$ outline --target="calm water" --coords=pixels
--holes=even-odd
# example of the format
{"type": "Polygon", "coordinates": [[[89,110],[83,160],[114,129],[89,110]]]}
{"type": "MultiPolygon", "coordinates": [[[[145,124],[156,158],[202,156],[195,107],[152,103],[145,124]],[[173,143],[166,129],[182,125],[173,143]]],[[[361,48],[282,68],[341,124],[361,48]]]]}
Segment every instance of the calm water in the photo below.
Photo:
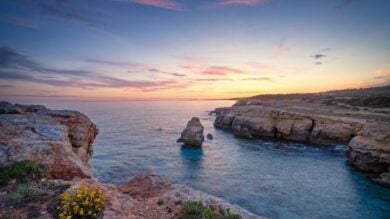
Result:
{"type": "Polygon", "coordinates": [[[255,213],[273,218],[390,218],[390,189],[385,189],[367,180],[364,175],[351,169],[345,162],[345,153],[343,147],[335,146],[330,149],[320,148],[307,145],[270,141],[236,139],[231,133],[213,128],[214,117],[208,115],[208,111],[221,106],[229,106],[234,102],[228,101],[132,101],[128,102],[106,102],[44,103],[54,109],[75,109],[87,114],[97,125],[100,131],[94,145],[94,155],[90,162],[95,169],[97,178],[104,182],[116,183],[124,181],[130,177],[140,173],[153,172],[163,175],[174,182],[189,185],[203,191],[222,197],[255,213]],[[214,134],[214,140],[206,140],[202,149],[183,148],[176,141],[187,122],[193,116],[198,116],[205,127],[205,134],[210,133],[214,134]]]}

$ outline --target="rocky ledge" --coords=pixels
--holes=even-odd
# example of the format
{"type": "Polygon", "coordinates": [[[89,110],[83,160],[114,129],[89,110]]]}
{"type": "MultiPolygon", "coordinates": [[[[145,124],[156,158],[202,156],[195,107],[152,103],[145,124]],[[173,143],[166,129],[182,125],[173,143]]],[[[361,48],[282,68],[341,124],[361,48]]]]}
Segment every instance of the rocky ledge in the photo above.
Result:
{"type": "Polygon", "coordinates": [[[37,105],[29,105],[11,104],[7,102],[0,102],[0,166],[17,161],[26,160],[31,160],[47,166],[49,173],[53,178],[70,180],[77,177],[81,178],[92,177],[92,173],[87,163],[92,153],[92,144],[98,132],[96,126],[90,121],[88,117],[81,113],[76,111],[62,110],[50,110],[43,106],[37,105]]]}
{"type": "Polygon", "coordinates": [[[171,184],[166,180],[160,176],[153,174],[143,174],[134,177],[127,182],[119,185],[105,185],[106,194],[111,197],[104,213],[105,218],[162,218],[160,219],[180,218],[180,213],[182,209],[182,204],[187,201],[200,201],[207,206],[213,205],[225,209],[230,209],[231,212],[240,215],[242,219],[262,218],[248,211],[209,194],[201,192],[189,187],[177,184],[171,184]]]}
{"type": "Polygon", "coordinates": [[[211,205],[230,210],[231,213],[239,214],[243,219],[256,218],[260,217],[214,196],[196,190],[182,185],[172,184],[158,175],[152,174],[139,175],[120,185],[106,184],[100,183],[94,178],[91,170],[88,165],[88,161],[92,153],[92,144],[98,132],[96,127],[87,116],[77,111],[59,110],[51,110],[39,105],[29,105],[11,104],[7,102],[0,102],[0,167],[18,161],[31,160],[48,168],[49,178],[32,184],[35,188],[22,196],[18,195],[18,200],[23,200],[18,204],[12,204],[15,200],[15,191],[18,187],[14,180],[4,187],[0,187],[0,218],[57,218],[55,214],[58,204],[58,195],[71,186],[82,184],[92,184],[104,190],[107,197],[104,207],[104,218],[112,219],[123,218],[142,218],[151,219],[179,218],[185,201],[201,201],[206,207],[211,205]]]}
{"type": "Polygon", "coordinates": [[[374,180],[386,186],[390,186],[390,123],[381,117],[390,117],[385,113],[380,115],[363,109],[360,112],[359,109],[348,110],[344,108],[326,106],[322,105],[304,104],[298,101],[262,101],[255,105],[236,104],[236,106],[224,108],[215,109],[216,117],[214,124],[217,128],[232,130],[235,136],[246,138],[271,138],[282,139],[306,143],[325,145],[332,144],[347,144],[349,149],[347,154],[349,163],[361,170],[372,174],[374,180]]]}

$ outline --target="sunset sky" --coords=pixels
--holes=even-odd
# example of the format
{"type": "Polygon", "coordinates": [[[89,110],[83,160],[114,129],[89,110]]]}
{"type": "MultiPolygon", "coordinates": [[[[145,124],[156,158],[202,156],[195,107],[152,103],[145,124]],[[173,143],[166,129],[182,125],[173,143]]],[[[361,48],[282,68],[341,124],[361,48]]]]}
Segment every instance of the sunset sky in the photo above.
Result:
{"type": "Polygon", "coordinates": [[[82,100],[145,99],[210,99],[239,97],[270,93],[309,92],[349,88],[390,85],[390,0],[186,0],[78,0],[72,1],[56,0],[0,0],[0,99],[13,101],[42,99],[49,100],[78,99],[82,100]]]}

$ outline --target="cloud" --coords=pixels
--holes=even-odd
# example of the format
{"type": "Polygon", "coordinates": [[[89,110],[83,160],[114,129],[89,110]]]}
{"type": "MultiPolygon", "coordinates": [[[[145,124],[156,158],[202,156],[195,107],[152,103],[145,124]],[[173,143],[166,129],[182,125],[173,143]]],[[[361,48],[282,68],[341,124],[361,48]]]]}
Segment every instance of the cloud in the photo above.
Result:
{"type": "Polygon", "coordinates": [[[186,75],[187,74],[183,74],[174,72],[168,72],[160,70],[156,68],[149,68],[148,71],[150,72],[154,72],[159,73],[168,74],[172,76],[179,77],[185,77],[186,75]]]}
{"type": "Polygon", "coordinates": [[[0,88],[7,88],[16,87],[13,85],[2,84],[1,86],[0,84],[0,88]]]}
{"type": "Polygon", "coordinates": [[[317,52],[319,53],[323,53],[328,52],[332,50],[332,48],[331,48],[327,47],[329,48],[325,48],[317,52]]]}
{"type": "Polygon", "coordinates": [[[340,2],[339,4],[335,6],[335,8],[340,9],[342,9],[348,6],[352,3],[353,0],[341,0],[341,4],[340,2]]]}
{"type": "Polygon", "coordinates": [[[43,93],[39,92],[36,94],[10,94],[0,95],[3,97],[25,97],[42,98],[72,98],[76,98],[79,96],[67,95],[63,95],[49,94],[45,94],[43,93]]]}
{"type": "Polygon", "coordinates": [[[332,49],[330,48],[326,48],[324,49],[323,49],[319,51],[315,54],[309,57],[311,57],[316,61],[314,62],[316,65],[320,65],[324,63],[323,62],[319,60],[322,60],[328,56],[329,55],[324,54],[330,51],[332,49]]]}
{"type": "Polygon", "coordinates": [[[232,81],[231,79],[225,78],[197,78],[195,79],[191,79],[192,81],[203,82],[207,82],[222,81],[232,81]]]}
{"type": "Polygon", "coordinates": [[[268,2],[270,0],[218,0],[218,1],[212,4],[215,7],[219,7],[236,6],[247,6],[262,5],[268,2]]]}
{"type": "Polygon", "coordinates": [[[326,55],[322,54],[316,54],[312,56],[315,58],[313,59],[320,59],[326,57],[326,55]]]}
{"type": "Polygon", "coordinates": [[[96,27],[107,26],[107,15],[101,12],[92,9],[95,3],[89,2],[86,4],[81,1],[76,1],[54,0],[17,0],[15,1],[23,5],[38,9],[41,13],[49,16],[56,17],[68,20],[76,21],[86,25],[96,27]]]}
{"type": "Polygon", "coordinates": [[[170,75],[178,77],[185,77],[186,75],[187,74],[175,73],[169,73],[170,75]]]}
{"type": "Polygon", "coordinates": [[[147,70],[150,72],[159,72],[159,70],[155,68],[152,68],[147,70]]]}
{"type": "Polygon", "coordinates": [[[241,74],[245,72],[239,69],[232,68],[223,66],[210,66],[205,69],[205,70],[201,72],[201,74],[212,75],[220,75],[237,74],[241,74]]]}
{"type": "Polygon", "coordinates": [[[127,68],[132,67],[140,67],[144,68],[148,66],[139,63],[128,61],[115,61],[111,60],[93,59],[85,59],[84,61],[88,63],[98,64],[103,65],[107,65],[117,67],[127,68]]]}
{"type": "Polygon", "coordinates": [[[183,10],[183,5],[176,1],[172,0],[115,0],[113,1],[128,2],[143,5],[149,6],[166,9],[179,11],[182,10],[183,10]]]}
{"type": "MultiPolygon", "coordinates": [[[[168,88],[170,86],[178,86],[179,82],[173,80],[157,81],[145,81],[129,80],[106,76],[102,76],[94,72],[79,70],[70,70],[54,68],[50,68],[32,60],[25,55],[19,53],[8,47],[0,47],[0,79],[5,80],[25,81],[61,87],[71,87],[88,89],[99,88],[133,88],[141,90],[162,89],[168,88]],[[35,75],[36,72],[46,74],[44,75],[35,75]],[[58,79],[59,75],[67,79],[58,79]]],[[[121,62],[90,59],[89,62],[94,63],[119,66],[138,66],[141,64],[129,62],[121,62]]],[[[182,74],[174,73],[169,74],[177,74],[174,76],[182,76],[182,74]]]]}
{"type": "Polygon", "coordinates": [[[82,70],[72,70],[52,68],[43,65],[30,59],[30,58],[13,50],[13,49],[6,47],[0,47],[0,68],[6,68],[22,70],[27,70],[35,72],[46,73],[50,74],[71,75],[86,75],[91,74],[91,72],[82,70]]]}
{"type": "Polygon", "coordinates": [[[106,76],[98,76],[91,78],[88,77],[80,79],[48,79],[35,76],[28,75],[24,73],[6,71],[2,70],[4,71],[0,71],[0,79],[5,80],[10,80],[30,82],[49,85],[59,87],[68,87],[88,89],[101,88],[132,88],[144,91],[148,91],[162,89],[166,89],[185,85],[173,80],[157,81],[149,81],[143,80],[139,81],[135,80],[129,80],[106,76]]]}
{"type": "Polygon", "coordinates": [[[35,29],[39,28],[40,25],[35,21],[29,18],[24,17],[20,16],[10,15],[4,14],[0,14],[0,20],[5,22],[13,24],[19,26],[35,29]]]}
{"type": "Polygon", "coordinates": [[[258,81],[269,81],[272,79],[269,77],[258,77],[254,78],[245,78],[240,80],[243,80],[258,81]]]}
{"type": "Polygon", "coordinates": [[[390,79],[390,69],[380,69],[376,71],[374,73],[374,79],[390,79]]]}

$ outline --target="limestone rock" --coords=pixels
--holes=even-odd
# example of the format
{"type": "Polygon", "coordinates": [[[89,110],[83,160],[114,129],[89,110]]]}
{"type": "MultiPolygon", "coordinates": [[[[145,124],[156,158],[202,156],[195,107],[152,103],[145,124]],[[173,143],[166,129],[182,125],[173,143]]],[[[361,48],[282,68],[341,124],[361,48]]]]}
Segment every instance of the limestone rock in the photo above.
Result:
{"type": "Polygon", "coordinates": [[[6,108],[0,116],[0,165],[23,160],[32,160],[47,166],[51,177],[69,180],[75,178],[92,177],[92,173],[87,163],[92,152],[92,143],[97,134],[97,130],[94,124],[84,115],[75,111],[64,111],[50,110],[42,106],[18,105],[14,105],[5,102],[1,102],[0,107],[2,109],[6,108]],[[24,109],[22,110],[12,110],[14,109],[24,109]]]}
{"type": "Polygon", "coordinates": [[[323,119],[319,119],[314,122],[314,127],[311,133],[310,137],[310,141],[314,143],[324,144],[331,143],[335,144],[336,143],[347,144],[351,138],[355,136],[357,132],[359,127],[355,127],[351,124],[345,123],[341,121],[335,121],[323,119]]]}
{"type": "Polygon", "coordinates": [[[129,181],[125,183],[118,185],[118,189],[123,193],[128,194],[134,198],[137,199],[145,199],[155,197],[160,195],[167,191],[170,187],[171,185],[165,179],[158,175],[154,174],[142,174],[144,175],[139,175],[134,177],[129,181]]]}
{"type": "Polygon", "coordinates": [[[186,128],[182,131],[181,136],[177,141],[179,142],[183,142],[186,145],[192,146],[196,146],[200,147],[202,144],[204,140],[203,130],[205,130],[200,122],[199,118],[195,117],[193,117],[187,124],[186,128]]]}
{"type": "Polygon", "coordinates": [[[374,120],[352,119],[348,117],[323,114],[319,115],[310,111],[308,112],[301,107],[289,108],[290,106],[282,108],[278,107],[280,102],[273,102],[268,104],[264,103],[256,105],[243,105],[239,104],[233,107],[216,109],[216,118],[214,122],[214,127],[232,130],[235,136],[246,138],[273,138],[290,140],[307,143],[323,145],[332,144],[348,144],[349,150],[347,155],[349,163],[361,170],[372,173],[377,177],[374,180],[385,185],[390,185],[389,177],[390,165],[390,123],[374,120]]]}

